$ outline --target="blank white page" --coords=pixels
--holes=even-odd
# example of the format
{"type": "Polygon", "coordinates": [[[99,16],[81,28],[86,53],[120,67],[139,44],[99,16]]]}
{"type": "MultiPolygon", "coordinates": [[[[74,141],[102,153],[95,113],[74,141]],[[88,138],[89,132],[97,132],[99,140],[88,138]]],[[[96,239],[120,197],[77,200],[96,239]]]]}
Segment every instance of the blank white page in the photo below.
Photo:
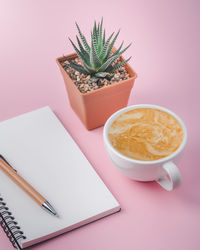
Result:
{"type": "Polygon", "coordinates": [[[97,174],[77,145],[49,107],[46,107],[24,114],[0,123],[0,152],[13,167],[17,170],[19,174],[50,202],[58,213],[59,217],[52,216],[45,211],[20,188],[13,182],[0,170],[0,193],[27,238],[20,244],[24,247],[34,244],[75,228],[109,214],[119,211],[120,207],[119,204],[97,174]]]}

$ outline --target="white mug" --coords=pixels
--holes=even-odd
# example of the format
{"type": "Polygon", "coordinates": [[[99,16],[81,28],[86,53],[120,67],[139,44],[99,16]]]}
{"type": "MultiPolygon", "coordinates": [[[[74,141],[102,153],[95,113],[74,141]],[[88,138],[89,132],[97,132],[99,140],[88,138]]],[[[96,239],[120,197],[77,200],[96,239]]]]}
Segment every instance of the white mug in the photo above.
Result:
{"type": "Polygon", "coordinates": [[[177,166],[176,165],[179,160],[187,141],[187,131],[185,126],[182,120],[175,114],[171,111],[163,107],[155,105],[145,104],[141,104],[139,105],[135,105],[131,106],[121,109],[113,114],[106,122],[103,133],[104,142],[106,150],[112,162],[117,169],[126,176],[134,180],[141,181],[155,181],[161,185],[165,189],[169,191],[173,190],[176,187],[181,183],[181,175],[177,166]],[[152,161],[142,161],[133,159],[126,156],[122,154],[114,148],[109,140],[108,135],[108,130],[110,126],[117,117],[123,113],[135,109],[139,108],[151,108],[161,110],[166,112],[177,119],[181,125],[184,133],[184,137],[182,143],[177,150],[167,157],[152,161]]]}

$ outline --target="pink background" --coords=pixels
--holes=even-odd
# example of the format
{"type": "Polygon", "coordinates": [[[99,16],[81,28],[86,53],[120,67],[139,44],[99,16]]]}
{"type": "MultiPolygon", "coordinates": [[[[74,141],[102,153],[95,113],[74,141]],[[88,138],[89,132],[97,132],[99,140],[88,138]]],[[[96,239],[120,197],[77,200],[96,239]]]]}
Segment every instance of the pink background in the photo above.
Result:
{"type": "MultiPolygon", "coordinates": [[[[52,108],[86,155],[106,184],[120,202],[122,208],[121,212],[44,243],[33,248],[39,250],[67,249],[74,250],[112,250],[130,250],[134,249],[141,250],[178,250],[200,250],[200,168],[197,160],[200,146],[199,140],[200,74],[199,65],[200,51],[199,46],[200,42],[199,21],[200,1],[191,0],[147,1],[143,0],[133,1],[129,0],[117,1],[110,0],[94,1],[31,0],[0,0],[0,121],[48,105],[52,108]],[[180,164],[180,168],[183,178],[182,186],[176,190],[171,192],[164,191],[155,183],[141,183],[132,181],[121,175],[113,166],[107,156],[103,145],[102,132],[103,127],[90,131],[86,130],[70,107],[61,75],[55,62],[55,58],[72,52],[72,47],[68,40],[68,36],[74,40],[77,32],[75,26],[75,19],[83,30],[88,35],[95,19],[99,21],[103,15],[107,32],[116,31],[120,27],[121,33],[118,39],[117,46],[123,39],[127,45],[131,40],[133,43],[124,56],[132,56],[130,63],[138,74],[128,105],[134,104],[147,103],[160,105],[168,108],[175,112],[184,120],[188,130],[189,138],[185,154],[180,164]]],[[[0,249],[5,250],[14,249],[0,228],[0,249]]]]}

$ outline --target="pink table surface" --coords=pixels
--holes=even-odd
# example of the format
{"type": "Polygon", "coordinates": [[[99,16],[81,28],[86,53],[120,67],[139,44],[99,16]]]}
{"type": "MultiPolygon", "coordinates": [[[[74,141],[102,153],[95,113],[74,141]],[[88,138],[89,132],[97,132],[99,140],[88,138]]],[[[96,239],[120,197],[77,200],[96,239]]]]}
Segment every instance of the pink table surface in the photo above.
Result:
{"type": "MultiPolygon", "coordinates": [[[[45,0],[35,1],[20,0],[16,1],[6,0],[0,0],[0,121],[44,106],[49,105],[60,119],[114,195],[119,201],[122,208],[121,212],[98,221],[34,247],[38,250],[68,249],[73,250],[125,250],[180,250],[200,250],[200,167],[198,163],[198,157],[200,145],[199,141],[200,73],[199,65],[200,51],[199,47],[200,41],[199,17],[200,1],[191,0],[149,1],[140,0],[136,1],[127,0],[119,1],[67,1],[61,0],[49,1],[45,0]],[[130,63],[138,74],[128,105],[134,104],[147,103],[160,105],[168,108],[175,112],[184,120],[188,130],[189,137],[187,147],[179,167],[183,177],[183,183],[178,189],[171,192],[164,191],[155,183],[143,183],[132,181],[121,175],[110,162],[103,146],[102,127],[91,131],[87,131],[70,107],[61,75],[55,62],[55,58],[72,52],[72,47],[68,40],[68,36],[74,40],[76,32],[75,21],[77,21],[84,32],[88,35],[94,19],[100,20],[103,15],[107,33],[121,28],[121,33],[118,39],[117,46],[123,39],[126,45],[132,41],[132,46],[125,54],[125,58],[132,55],[130,63]]],[[[14,249],[0,228],[0,249],[5,250],[14,249]]]]}

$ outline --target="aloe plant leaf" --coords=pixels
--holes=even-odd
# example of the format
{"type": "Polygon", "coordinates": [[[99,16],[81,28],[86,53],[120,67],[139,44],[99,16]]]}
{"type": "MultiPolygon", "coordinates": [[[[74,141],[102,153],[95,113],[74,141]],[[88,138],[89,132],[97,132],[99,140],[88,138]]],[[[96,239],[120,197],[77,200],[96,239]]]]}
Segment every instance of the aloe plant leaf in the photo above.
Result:
{"type": "Polygon", "coordinates": [[[85,75],[91,74],[89,72],[85,70],[82,66],[76,64],[72,64],[71,62],[70,67],[71,67],[80,72],[80,73],[87,74],[85,75]]]}
{"type": "Polygon", "coordinates": [[[92,76],[91,79],[92,82],[97,82],[99,78],[98,78],[94,76],[92,76]]]}
{"type": "Polygon", "coordinates": [[[97,32],[98,40],[99,38],[100,27],[100,23],[98,23],[97,32]]]}
{"type": "Polygon", "coordinates": [[[119,30],[113,39],[113,40],[108,48],[107,52],[106,59],[109,57],[115,42],[120,32],[120,30],[119,30]]]}
{"type": "Polygon", "coordinates": [[[89,61],[89,55],[87,51],[85,50],[84,49],[78,37],[79,36],[76,36],[79,47],[81,52],[84,56],[87,61],[88,66],[90,64],[89,61]]]}
{"type": "MultiPolygon", "coordinates": [[[[120,57],[120,55],[126,51],[131,45],[131,42],[126,48],[119,52],[117,51],[111,56],[107,59],[109,59],[113,57],[115,58],[116,56],[119,57],[120,57]],[[117,54],[117,52],[118,52],[118,53],[117,54]]],[[[118,50],[119,50],[119,49],[118,48],[118,50]]]]}
{"type": "Polygon", "coordinates": [[[131,42],[128,46],[121,51],[117,53],[119,56],[125,52],[131,45],[132,44],[131,42]]]}
{"type": "Polygon", "coordinates": [[[78,49],[71,39],[69,37],[69,39],[77,54],[80,59],[87,64],[88,62],[86,58],[78,49]]]}
{"type": "Polygon", "coordinates": [[[96,42],[95,35],[94,37],[91,33],[91,38],[92,40],[91,45],[90,58],[90,62],[92,67],[97,68],[101,65],[101,63],[98,56],[96,49],[96,42]]]}
{"type": "Polygon", "coordinates": [[[66,60],[70,63],[65,65],[68,67],[69,66],[73,68],[81,73],[87,74],[87,76],[90,72],[85,69],[80,65],[76,64],[71,60],[66,58],[66,60]]]}
{"type": "Polygon", "coordinates": [[[109,72],[114,72],[116,70],[120,67],[127,63],[131,58],[130,56],[129,58],[118,64],[116,64],[113,66],[111,71],[109,72]]]}
{"type": "Polygon", "coordinates": [[[98,36],[94,35],[94,31],[93,34],[91,31],[91,48],[90,53],[92,49],[92,45],[94,47],[97,52],[97,48],[98,44],[97,46],[98,42],[97,37],[98,36]]]}
{"type": "Polygon", "coordinates": [[[100,55],[100,59],[102,62],[105,58],[107,53],[107,48],[110,41],[114,33],[114,31],[107,40],[104,45],[100,55]]]}
{"type": "Polygon", "coordinates": [[[105,72],[109,72],[109,73],[113,72],[113,67],[114,66],[110,65],[106,68],[105,72]]]}
{"type": "Polygon", "coordinates": [[[79,38],[78,37],[77,35],[76,38],[81,52],[83,54],[88,54],[88,53],[83,47],[81,43],[79,38]]]}
{"type": "Polygon", "coordinates": [[[70,41],[75,50],[78,55],[78,56],[82,57],[83,56],[81,52],[79,50],[70,38],[69,39],[70,41]]]}
{"type": "Polygon", "coordinates": [[[104,28],[103,39],[102,44],[104,47],[105,41],[105,30],[104,28]]]}
{"type": "Polygon", "coordinates": [[[98,70],[100,73],[101,71],[104,72],[118,57],[118,55],[117,55],[113,57],[110,57],[107,61],[106,60],[103,64],[98,70]]]}
{"type": "Polygon", "coordinates": [[[97,77],[100,78],[104,78],[110,73],[106,72],[98,72],[94,75],[97,77]]]}
{"type": "Polygon", "coordinates": [[[91,75],[97,72],[96,71],[96,70],[92,68],[85,63],[83,61],[83,65],[84,69],[86,69],[91,75]]]}
{"type": "Polygon", "coordinates": [[[93,43],[96,50],[97,50],[98,46],[98,35],[97,31],[96,20],[95,22],[92,35],[91,39],[93,43]]]}
{"type": "Polygon", "coordinates": [[[112,75],[108,75],[105,77],[107,80],[111,80],[115,74],[110,74],[112,75]]]}
{"type": "Polygon", "coordinates": [[[119,53],[123,45],[124,41],[123,41],[118,49],[114,52],[112,56],[113,56],[119,53]]]}
{"type": "Polygon", "coordinates": [[[85,37],[82,33],[77,23],[76,24],[77,28],[81,39],[87,52],[90,53],[90,46],[89,46],[85,37]]]}
{"type": "Polygon", "coordinates": [[[101,22],[99,27],[98,38],[98,51],[97,49],[98,55],[99,55],[103,46],[102,37],[102,28],[103,22],[103,18],[102,16],[101,22]]]}

